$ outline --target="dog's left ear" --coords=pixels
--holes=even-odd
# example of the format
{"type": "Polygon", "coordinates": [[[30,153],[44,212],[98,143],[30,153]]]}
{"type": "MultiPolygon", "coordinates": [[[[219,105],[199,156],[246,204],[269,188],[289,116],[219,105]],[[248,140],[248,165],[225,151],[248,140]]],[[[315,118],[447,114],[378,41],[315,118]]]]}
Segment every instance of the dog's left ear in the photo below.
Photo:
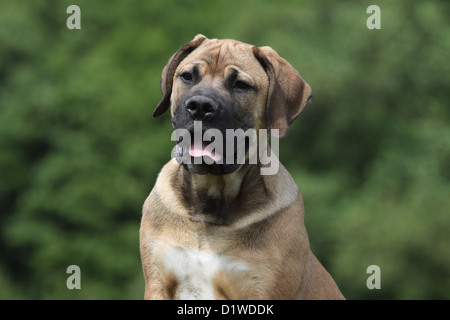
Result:
{"type": "Polygon", "coordinates": [[[153,113],[153,117],[155,118],[159,116],[165,112],[170,106],[170,98],[172,91],[173,78],[176,70],[178,66],[181,62],[184,59],[193,51],[207,38],[199,33],[193,40],[186,44],[181,47],[170,59],[168,63],[164,68],[161,77],[161,81],[160,85],[163,96],[153,113]]]}
{"type": "Polygon", "coordinates": [[[312,92],[310,86],[304,81],[296,70],[284,59],[280,57],[276,51],[269,47],[254,47],[253,49],[255,56],[265,69],[269,79],[269,90],[267,100],[266,123],[267,129],[278,129],[279,133],[278,138],[284,137],[288,132],[289,126],[306,108],[312,102],[312,92]]]}

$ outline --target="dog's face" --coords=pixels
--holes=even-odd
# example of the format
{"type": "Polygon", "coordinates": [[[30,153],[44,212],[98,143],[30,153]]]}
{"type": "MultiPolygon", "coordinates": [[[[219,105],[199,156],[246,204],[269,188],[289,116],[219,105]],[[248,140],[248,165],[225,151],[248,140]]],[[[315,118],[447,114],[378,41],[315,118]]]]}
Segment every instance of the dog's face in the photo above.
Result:
{"type": "MultiPolygon", "coordinates": [[[[294,69],[272,49],[268,47],[259,48],[234,40],[226,40],[208,39],[199,34],[194,40],[182,47],[170,60],[163,72],[161,83],[163,98],[154,113],[155,117],[161,114],[171,106],[172,122],[174,129],[186,129],[194,138],[194,124],[201,125],[202,134],[209,129],[215,129],[222,133],[222,138],[226,139],[226,129],[241,129],[245,131],[249,129],[278,129],[283,137],[287,132],[289,124],[301,113],[311,100],[311,90],[294,69]]],[[[205,174],[209,173],[217,175],[226,174],[236,171],[240,166],[236,157],[236,143],[231,156],[226,154],[227,150],[224,147],[220,154],[211,154],[206,147],[209,141],[195,144],[193,140],[191,146],[174,155],[181,158],[189,152],[192,161],[183,163],[186,169],[193,173],[205,174]],[[208,156],[214,160],[208,164],[204,162],[196,164],[193,158],[208,156]]],[[[221,145],[227,145],[225,139],[221,145]]],[[[249,152],[247,143],[245,151],[249,152]]]]}
{"type": "MultiPolygon", "coordinates": [[[[265,127],[264,118],[265,109],[269,79],[262,66],[255,57],[251,46],[236,41],[210,40],[205,42],[182,61],[175,72],[171,99],[172,103],[171,115],[174,129],[186,128],[194,138],[194,121],[201,121],[202,127],[202,133],[211,128],[218,129],[222,134],[223,140],[221,145],[226,146],[226,129],[241,129],[245,131],[251,128],[259,129],[265,127]]],[[[200,173],[226,174],[235,171],[239,166],[236,156],[238,143],[234,143],[233,157],[227,157],[225,146],[217,155],[222,161],[221,165],[215,161],[211,164],[196,164],[192,161],[184,166],[191,172],[200,173]],[[233,160],[227,162],[227,158],[233,160]]],[[[200,151],[205,149],[206,143],[196,146],[192,140],[192,148],[187,151],[194,155],[193,149],[197,149],[197,155],[207,156],[200,151]]],[[[248,150],[248,141],[245,145],[248,150]]]]}

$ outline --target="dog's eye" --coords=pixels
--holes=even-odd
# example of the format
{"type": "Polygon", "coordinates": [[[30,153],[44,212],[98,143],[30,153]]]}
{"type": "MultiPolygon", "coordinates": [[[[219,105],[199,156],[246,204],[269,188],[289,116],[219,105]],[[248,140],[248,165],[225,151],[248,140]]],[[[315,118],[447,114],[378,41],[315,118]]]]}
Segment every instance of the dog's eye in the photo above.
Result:
{"type": "Polygon", "coordinates": [[[189,82],[193,80],[193,75],[189,72],[184,72],[180,75],[183,80],[189,82]]]}
{"type": "Polygon", "coordinates": [[[241,80],[237,80],[234,84],[233,88],[236,89],[243,91],[244,91],[248,90],[252,88],[247,82],[241,80]]]}

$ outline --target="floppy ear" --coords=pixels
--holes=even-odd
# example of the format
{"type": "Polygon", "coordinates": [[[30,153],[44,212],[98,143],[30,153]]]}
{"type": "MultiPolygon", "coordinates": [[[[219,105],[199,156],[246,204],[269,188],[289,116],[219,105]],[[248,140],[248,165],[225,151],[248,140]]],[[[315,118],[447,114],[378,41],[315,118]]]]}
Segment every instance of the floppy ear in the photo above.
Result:
{"type": "Polygon", "coordinates": [[[310,86],[304,81],[296,70],[284,59],[279,56],[276,51],[269,47],[254,47],[253,49],[255,56],[265,69],[269,79],[269,89],[267,101],[266,122],[267,129],[279,129],[279,138],[284,137],[288,132],[289,126],[305,109],[312,102],[312,92],[310,86]]]}
{"type": "Polygon", "coordinates": [[[170,106],[170,95],[171,97],[173,79],[175,71],[181,61],[200,45],[203,41],[207,39],[204,35],[199,34],[190,42],[182,46],[169,60],[168,64],[164,68],[161,77],[161,81],[160,85],[163,96],[153,113],[153,117],[155,118],[159,116],[165,112],[170,106]]]}

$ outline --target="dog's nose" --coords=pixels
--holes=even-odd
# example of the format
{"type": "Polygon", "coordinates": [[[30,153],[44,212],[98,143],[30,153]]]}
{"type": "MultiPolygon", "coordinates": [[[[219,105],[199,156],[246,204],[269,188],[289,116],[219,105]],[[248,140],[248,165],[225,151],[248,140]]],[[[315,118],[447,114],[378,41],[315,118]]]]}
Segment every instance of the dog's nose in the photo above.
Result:
{"type": "Polygon", "coordinates": [[[188,113],[190,117],[194,120],[208,120],[213,119],[218,109],[219,105],[216,101],[208,97],[202,96],[195,96],[188,99],[185,104],[188,113]]]}

